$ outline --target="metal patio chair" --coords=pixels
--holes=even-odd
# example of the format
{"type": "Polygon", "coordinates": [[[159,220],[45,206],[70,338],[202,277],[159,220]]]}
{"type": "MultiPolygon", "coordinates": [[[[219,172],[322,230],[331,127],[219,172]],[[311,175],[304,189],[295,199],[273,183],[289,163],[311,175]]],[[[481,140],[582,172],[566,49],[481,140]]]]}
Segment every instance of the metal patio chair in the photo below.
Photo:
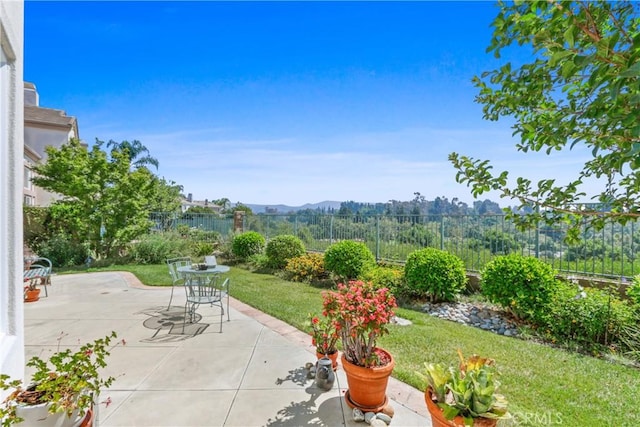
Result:
{"type": "Polygon", "coordinates": [[[34,257],[29,259],[29,267],[25,271],[23,275],[26,279],[37,275],[40,280],[39,285],[43,287],[45,291],[45,296],[48,297],[48,292],[47,288],[51,285],[52,263],[48,258],[42,257],[34,257]]]}
{"type": "Polygon", "coordinates": [[[183,286],[185,282],[183,275],[177,270],[179,267],[190,266],[192,263],[190,257],[180,257],[176,258],[167,259],[166,261],[172,281],[171,295],[167,310],[170,310],[171,303],[173,298],[174,288],[176,286],[183,286]]]}
{"type": "MultiPolygon", "coordinates": [[[[224,299],[226,299],[226,305],[227,321],[230,321],[229,310],[229,291],[230,279],[223,277],[221,273],[204,276],[193,273],[185,273],[185,280],[186,301],[185,306],[185,322],[193,323],[195,318],[196,311],[199,306],[203,304],[207,304],[213,307],[214,305],[220,307],[220,334],[222,331],[222,326],[225,309],[224,299]]],[[[184,331],[184,323],[183,325],[183,333],[184,331]]]]}

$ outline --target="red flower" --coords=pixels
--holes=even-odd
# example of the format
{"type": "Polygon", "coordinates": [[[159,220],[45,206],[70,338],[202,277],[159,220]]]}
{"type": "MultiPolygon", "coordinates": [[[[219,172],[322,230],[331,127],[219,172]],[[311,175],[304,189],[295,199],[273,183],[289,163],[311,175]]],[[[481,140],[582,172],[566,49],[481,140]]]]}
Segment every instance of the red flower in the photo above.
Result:
{"type": "Polygon", "coordinates": [[[310,319],[312,343],[316,348],[317,353],[328,354],[338,351],[336,346],[339,335],[337,328],[338,325],[326,316],[321,319],[319,317],[310,315],[310,319]]]}

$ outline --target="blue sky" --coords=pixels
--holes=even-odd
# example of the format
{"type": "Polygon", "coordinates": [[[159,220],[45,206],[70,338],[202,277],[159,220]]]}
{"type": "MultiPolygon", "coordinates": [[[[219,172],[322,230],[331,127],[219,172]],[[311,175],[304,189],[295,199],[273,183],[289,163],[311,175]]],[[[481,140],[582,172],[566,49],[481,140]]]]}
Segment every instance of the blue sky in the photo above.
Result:
{"type": "MultiPolygon", "coordinates": [[[[578,152],[548,156],[517,152],[508,121],[484,122],[480,105],[473,102],[477,91],[471,84],[472,77],[510,60],[527,60],[528,51],[513,51],[519,57],[496,59],[485,51],[491,36],[490,23],[498,12],[494,2],[150,2],[26,1],[25,6],[25,80],[36,84],[42,107],[62,109],[78,118],[80,137],[90,145],[96,140],[140,140],[160,162],[157,174],[181,185],[197,199],[229,198],[232,202],[299,205],[327,200],[371,202],[412,199],[415,191],[430,199],[440,196],[474,202],[468,187],[455,182],[455,171],[446,158],[451,151],[492,160],[496,170],[506,169],[533,179],[559,178],[579,170],[585,155],[578,152]]],[[[490,193],[486,196],[503,205],[510,203],[490,193]]]]}

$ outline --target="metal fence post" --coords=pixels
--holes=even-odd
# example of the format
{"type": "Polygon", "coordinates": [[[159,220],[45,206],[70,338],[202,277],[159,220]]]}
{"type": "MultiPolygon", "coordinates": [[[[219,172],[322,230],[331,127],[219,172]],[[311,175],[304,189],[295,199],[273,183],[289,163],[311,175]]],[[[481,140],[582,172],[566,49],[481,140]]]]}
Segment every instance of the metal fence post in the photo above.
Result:
{"type": "Polygon", "coordinates": [[[380,228],[379,215],[376,215],[375,219],[376,221],[376,240],[375,244],[376,252],[375,257],[376,255],[376,261],[380,261],[380,228]]]}
{"type": "Polygon", "coordinates": [[[333,214],[331,215],[330,224],[330,244],[333,244],[333,230],[334,220],[334,216],[333,214]]]}

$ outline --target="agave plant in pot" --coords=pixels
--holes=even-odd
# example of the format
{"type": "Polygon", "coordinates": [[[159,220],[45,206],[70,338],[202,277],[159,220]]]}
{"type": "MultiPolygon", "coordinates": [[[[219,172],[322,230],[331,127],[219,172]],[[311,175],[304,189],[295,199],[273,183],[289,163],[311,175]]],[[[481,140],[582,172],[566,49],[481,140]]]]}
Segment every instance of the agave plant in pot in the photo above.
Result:
{"type": "Polygon", "coordinates": [[[500,382],[496,379],[499,374],[492,359],[484,358],[474,355],[465,360],[460,350],[458,350],[460,362],[458,367],[453,366],[446,368],[439,364],[425,363],[426,371],[424,375],[428,384],[425,394],[425,400],[432,419],[433,427],[468,426],[485,427],[496,426],[497,420],[511,418],[507,408],[507,401],[504,396],[497,392],[500,382]]]}
{"type": "Polygon", "coordinates": [[[110,335],[85,344],[75,351],[68,349],[62,351],[58,350],[46,360],[34,355],[26,364],[33,369],[30,385],[24,388],[21,380],[12,380],[5,374],[0,375],[0,390],[11,390],[0,407],[1,426],[6,427],[16,424],[20,425],[41,427],[50,426],[61,427],[74,426],[92,426],[94,414],[93,410],[99,397],[100,390],[108,388],[116,378],[112,377],[102,377],[100,370],[106,366],[106,359],[113,347],[124,340],[112,345],[112,341],[118,337],[114,331],[110,335]]]}
{"type": "Polygon", "coordinates": [[[323,295],[323,314],[336,324],[342,343],[342,366],[346,374],[348,385],[348,390],[345,395],[345,400],[350,407],[359,409],[365,412],[380,412],[386,405],[388,401],[386,394],[388,379],[395,365],[395,361],[389,352],[376,346],[377,339],[388,332],[387,326],[392,320],[397,303],[388,288],[377,288],[373,284],[357,280],[348,282],[348,284],[338,284],[336,291],[326,291],[323,295]]]}

